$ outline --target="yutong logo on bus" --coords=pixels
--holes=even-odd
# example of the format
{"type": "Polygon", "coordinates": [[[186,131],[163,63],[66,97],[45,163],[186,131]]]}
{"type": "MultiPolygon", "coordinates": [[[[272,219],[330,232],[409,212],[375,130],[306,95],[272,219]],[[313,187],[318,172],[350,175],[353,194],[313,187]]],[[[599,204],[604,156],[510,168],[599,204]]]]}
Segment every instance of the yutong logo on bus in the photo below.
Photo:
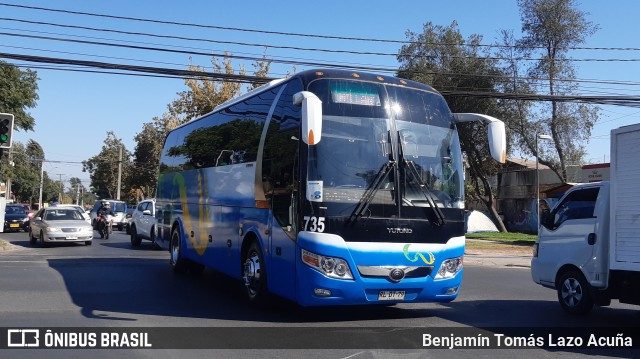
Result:
{"type": "Polygon", "coordinates": [[[395,228],[391,228],[387,227],[389,234],[410,234],[412,233],[412,229],[410,228],[401,228],[399,227],[395,228]]]}

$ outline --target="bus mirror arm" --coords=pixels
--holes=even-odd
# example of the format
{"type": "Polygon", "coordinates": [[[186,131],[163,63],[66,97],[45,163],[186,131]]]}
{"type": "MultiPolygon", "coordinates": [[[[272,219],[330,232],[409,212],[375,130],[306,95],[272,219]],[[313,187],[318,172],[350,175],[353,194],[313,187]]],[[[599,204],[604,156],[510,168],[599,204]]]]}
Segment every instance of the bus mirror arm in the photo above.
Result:
{"type": "Polygon", "coordinates": [[[482,114],[468,113],[453,113],[455,123],[465,122],[480,121],[488,124],[488,135],[489,147],[492,158],[501,163],[505,163],[506,159],[506,135],[504,122],[494,117],[482,114]]]}
{"type": "Polygon", "coordinates": [[[320,142],[322,131],[322,101],[313,93],[306,91],[297,92],[293,97],[293,104],[302,107],[301,112],[301,125],[302,139],[305,144],[314,145],[320,142]]]}

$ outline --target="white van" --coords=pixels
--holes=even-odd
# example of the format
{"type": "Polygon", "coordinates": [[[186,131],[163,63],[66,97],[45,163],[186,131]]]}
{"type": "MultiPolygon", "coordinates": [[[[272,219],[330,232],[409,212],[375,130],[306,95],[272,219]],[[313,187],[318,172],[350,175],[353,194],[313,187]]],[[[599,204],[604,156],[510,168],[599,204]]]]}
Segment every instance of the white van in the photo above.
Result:
{"type": "Polygon", "coordinates": [[[635,156],[640,150],[640,124],[613,129],[611,135],[611,181],[577,185],[569,190],[559,201],[550,212],[544,211],[531,265],[532,278],[537,283],[556,290],[559,302],[565,311],[575,314],[589,313],[594,304],[604,306],[609,305],[612,299],[618,299],[621,303],[640,304],[640,160],[635,156]]]}

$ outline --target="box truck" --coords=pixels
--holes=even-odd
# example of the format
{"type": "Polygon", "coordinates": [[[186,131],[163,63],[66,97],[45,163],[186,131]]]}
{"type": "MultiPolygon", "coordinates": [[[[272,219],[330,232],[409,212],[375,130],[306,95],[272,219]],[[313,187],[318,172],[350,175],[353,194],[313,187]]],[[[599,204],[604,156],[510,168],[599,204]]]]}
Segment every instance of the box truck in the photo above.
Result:
{"type": "Polygon", "coordinates": [[[532,278],[538,284],[556,290],[559,303],[564,310],[573,314],[586,314],[595,306],[608,306],[613,298],[623,303],[640,304],[640,157],[640,131],[640,124],[617,128],[611,131],[611,169],[610,181],[580,184],[567,191],[551,210],[543,212],[538,238],[535,244],[531,265],[532,278]]]}

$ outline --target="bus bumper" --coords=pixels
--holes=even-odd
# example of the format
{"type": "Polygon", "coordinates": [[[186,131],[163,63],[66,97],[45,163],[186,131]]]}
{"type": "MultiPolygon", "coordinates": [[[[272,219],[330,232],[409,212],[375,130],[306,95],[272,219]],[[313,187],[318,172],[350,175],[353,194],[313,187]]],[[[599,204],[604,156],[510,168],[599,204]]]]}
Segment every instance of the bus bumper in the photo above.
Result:
{"type": "Polygon", "coordinates": [[[423,278],[407,278],[397,283],[393,283],[389,280],[378,278],[363,278],[354,272],[354,280],[346,280],[330,278],[314,269],[303,264],[303,268],[299,272],[297,280],[297,302],[303,306],[354,305],[372,304],[377,305],[404,303],[437,302],[449,302],[455,299],[459,292],[463,274],[463,267],[457,274],[450,278],[434,280],[433,274],[423,278]],[[393,296],[403,295],[403,299],[394,300],[393,296]],[[380,299],[385,297],[390,299],[380,299]]]}

